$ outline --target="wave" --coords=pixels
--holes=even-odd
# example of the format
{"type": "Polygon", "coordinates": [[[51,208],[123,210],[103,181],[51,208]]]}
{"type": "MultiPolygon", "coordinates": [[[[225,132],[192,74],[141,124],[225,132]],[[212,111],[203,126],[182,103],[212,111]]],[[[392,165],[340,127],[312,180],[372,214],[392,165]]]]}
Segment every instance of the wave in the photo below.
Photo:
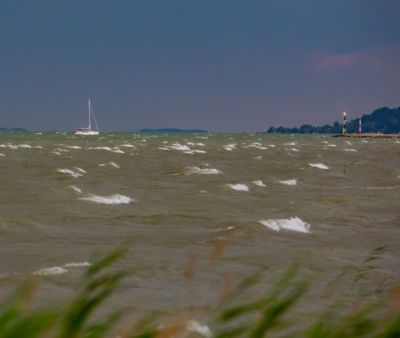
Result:
{"type": "Polygon", "coordinates": [[[262,150],[265,150],[269,148],[263,146],[261,143],[255,142],[249,145],[244,147],[245,148],[254,148],[262,150]]]}
{"type": "Polygon", "coordinates": [[[255,180],[257,181],[253,181],[252,183],[257,186],[263,187],[267,187],[266,186],[261,180],[255,180]]]}
{"type": "Polygon", "coordinates": [[[249,187],[248,186],[244,184],[239,183],[237,184],[227,184],[227,186],[234,190],[239,191],[243,191],[247,192],[249,191],[249,187]]]}
{"type": "Polygon", "coordinates": [[[103,163],[99,164],[99,167],[104,167],[108,165],[109,166],[120,169],[120,166],[116,163],[112,161],[111,162],[105,163],[103,163]]]}
{"type": "Polygon", "coordinates": [[[307,164],[311,167],[320,169],[325,170],[329,170],[329,167],[322,163],[309,163],[307,164]]]}
{"type": "Polygon", "coordinates": [[[133,202],[136,202],[136,200],[124,195],[117,194],[113,194],[108,196],[102,196],[91,194],[87,195],[87,196],[79,198],[81,200],[87,201],[100,204],[112,205],[129,204],[133,202]]]}
{"type": "Polygon", "coordinates": [[[293,186],[297,185],[297,179],[293,179],[289,180],[283,180],[277,181],[280,183],[286,185],[293,186]]]}
{"type": "Polygon", "coordinates": [[[6,155],[4,153],[0,153],[0,156],[3,157],[6,155]]]}
{"type": "Polygon", "coordinates": [[[119,145],[119,147],[132,148],[137,148],[133,145],[128,143],[124,144],[119,145]]]}
{"type": "Polygon", "coordinates": [[[64,147],[71,149],[82,149],[82,147],[78,146],[74,145],[76,146],[72,145],[67,145],[64,147]]]}
{"type": "Polygon", "coordinates": [[[83,174],[69,169],[58,169],[57,171],[64,174],[72,176],[73,178],[77,178],[83,176],[83,174]]]}
{"type": "Polygon", "coordinates": [[[91,150],[102,150],[109,151],[111,152],[124,154],[125,152],[120,149],[117,147],[112,148],[107,146],[100,146],[98,147],[90,147],[86,149],[91,150]]]}
{"type": "Polygon", "coordinates": [[[190,167],[185,168],[187,169],[185,173],[187,175],[193,175],[197,174],[204,175],[215,175],[222,174],[222,171],[219,170],[214,168],[208,168],[190,167]]]}
{"type": "Polygon", "coordinates": [[[65,268],[60,266],[54,266],[56,267],[43,268],[32,273],[35,275],[47,276],[50,275],[57,275],[66,273],[69,271],[65,268]]]}
{"type": "Polygon", "coordinates": [[[214,335],[213,334],[211,330],[208,326],[204,324],[200,324],[200,323],[194,320],[190,320],[186,322],[186,329],[188,332],[192,332],[197,333],[197,334],[206,338],[210,338],[214,335]]]}
{"type": "Polygon", "coordinates": [[[285,219],[277,219],[265,220],[261,220],[258,222],[274,231],[286,230],[305,233],[310,233],[310,225],[301,220],[300,218],[296,217],[291,217],[293,218],[285,219]]]}
{"type": "Polygon", "coordinates": [[[357,150],[353,148],[344,148],[343,151],[350,152],[357,152],[357,150]]]}
{"type": "Polygon", "coordinates": [[[35,275],[45,276],[58,275],[63,274],[68,272],[68,268],[72,268],[87,267],[91,265],[92,264],[86,261],[84,262],[73,262],[67,263],[62,266],[57,266],[46,268],[40,269],[32,273],[35,275]]]}
{"type": "Polygon", "coordinates": [[[78,193],[82,193],[81,189],[77,187],[74,185],[69,185],[67,188],[74,191],[78,193]]]}
{"type": "Polygon", "coordinates": [[[77,267],[86,267],[91,266],[91,263],[86,261],[84,262],[72,262],[64,264],[63,268],[64,267],[66,268],[77,267]]]}
{"type": "Polygon", "coordinates": [[[227,144],[222,146],[225,150],[230,151],[232,151],[236,149],[237,144],[235,143],[230,143],[232,144],[227,144]]]}

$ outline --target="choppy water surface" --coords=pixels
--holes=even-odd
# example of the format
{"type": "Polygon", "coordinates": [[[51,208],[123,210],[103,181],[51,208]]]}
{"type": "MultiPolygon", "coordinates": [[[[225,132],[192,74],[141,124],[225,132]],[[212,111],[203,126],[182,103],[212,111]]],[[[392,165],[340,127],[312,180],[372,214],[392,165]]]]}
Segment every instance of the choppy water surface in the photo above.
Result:
{"type": "MultiPolygon", "coordinates": [[[[132,273],[112,301],[114,305],[133,305],[146,308],[164,307],[176,308],[193,304],[207,304],[218,295],[223,281],[234,276],[237,280],[264,267],[269,266],[267,277],[273,279],[295,261],[300,263],[303,273],[314,281],[314,291],[317,296],[333,281],[348,289],[360,264],[372,249],[383,244],[387,248],[368,277],[372,287],[369,291],[378,293],[390,288],[399,280],[400,262],[400,143],[395,140],[346,140],[323,136],[281,136],[257,134],[165,135],[103,134],[97,137],[77,137],[72,134],[39,133],[11,134],[0,134],[0,282],[4,292],[28,276],[37,275],[42,281],[42,298],[49,299],[66,296],[74,289],[85,266],[89,265],[94,253],[104,253],[125,242],[131,243],[131,251],[118,265],[132,273]],[[223,251],[217,262],[209,263],[215,247],[223,251]],[[188,276],[188,266],[194,273],[192,280],[188,276]]],[[[309,305],[313,306],[317,298],[313,297],[309,305]]]]}

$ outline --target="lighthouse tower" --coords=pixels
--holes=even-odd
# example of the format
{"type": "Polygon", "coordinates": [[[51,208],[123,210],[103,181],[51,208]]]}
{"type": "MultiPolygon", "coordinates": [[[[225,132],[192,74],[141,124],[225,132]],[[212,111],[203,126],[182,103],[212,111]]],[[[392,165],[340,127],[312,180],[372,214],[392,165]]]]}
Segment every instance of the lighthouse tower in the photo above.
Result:
{"type": "Polygon", "coordinates": [[[343,135],[347,133],[347,114],[348,113],[344,112],[342,114],[343,119],[342,128],[342,133],[343,135]]]}

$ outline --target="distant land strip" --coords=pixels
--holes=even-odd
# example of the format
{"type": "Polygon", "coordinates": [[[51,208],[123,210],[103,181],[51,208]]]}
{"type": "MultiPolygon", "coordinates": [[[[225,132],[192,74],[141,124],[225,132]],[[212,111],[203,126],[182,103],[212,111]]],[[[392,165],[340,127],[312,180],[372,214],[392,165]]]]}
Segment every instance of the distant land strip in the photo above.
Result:
{"type": "MultiPolygon", "coordinates": [[[[364,115],[361,117],[362,125],[362,133],[371,133],[394,134],[400,133],[400,107],[391,109],[387,107],[382,107],[368,115],[364,115]]],[[[279,133],[302,134],[316,133],[323,134],[338,134],[342,133],[342,125],[337,121],[332,125],[314,126],[306,124],[299,127],[292,128],[280,127],[270,127],[267,131],[267,133],[279,133]]],[[[359,118],[355,118],[347,123],[347,134],[358,133],[359,118]]]]}
{"type": "Polygon", "coordinates": [[[168,128],[163,128],[159,129],[141,129],[140,132],[143,133],[208,133],[208,131],[207,130],[199,129],[186,129],[168,128]]]}
{"type": "Polygon", "coordinates": [[[1,128],[0,126],[0,132],[26,132],[27,130],[28,129],[20,128],[1,128]]]}

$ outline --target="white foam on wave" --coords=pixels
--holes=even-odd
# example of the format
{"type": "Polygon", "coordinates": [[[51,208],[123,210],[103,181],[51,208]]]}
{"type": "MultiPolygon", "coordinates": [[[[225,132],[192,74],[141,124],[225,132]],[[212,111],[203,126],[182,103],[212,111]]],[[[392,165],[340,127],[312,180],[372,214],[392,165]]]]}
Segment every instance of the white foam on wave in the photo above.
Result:
{"type": "Polygon", "coordinates": [[[19,149],[18,148],[18,146],[8,143],[6,144],[0,144],[0,147],[3,148],[7,148],[15,150],[19,149]]]}
{"type": "Polygon", "coordinates": [[[67,188],[74,191],[78,193],[82,193],[81,189],[77,187],[74,185],[69,185],[67,188]]]}
{"type": "Polygon", "coordinates": [[[84,262],[73,262],[67,263],[63,266],[66,268],[77,267],[86,267],[91,266],[91,263],[86,261],[84,262]]]}
{"type": "Polygon", "coordinates": [[[292,179],[288,180],[283,180],[277,181],[280,183],[286,185],[293,186],[297,185],[297,179],[292,179]]]}
{"type": "Polygon", "coordinates": [[[288,142],[290,143],[285,143],[282,145],[289,146],[296,146],[297,144],[297,142],[288,142]]]}
{"type": "Polygon", "coordinates": [[[205,147],[205,144],[204,143],[196,142],[198,143],[191,142],[187,142],[187,145],[192,146],[196,146],[205,147]]]}
{"type": "Polygon", "coordinates": [[[260,180],[256,180],[252,182],[254,185],[262,187],[266,187],[266,185],[260,180]]]}
{"type": "Polygon", "coordinates": [[[32,273],[35,275],[46,276],[47,276],[64,274],[68,272],[68,268],[74,268],[87,267],[91,265],[91,263],[86,261],[84,262],[73,262],[67,263],[62,266],[57,266],[46,268],[40,269],[32,273]]]}
{"type": "Polygon", "coordinates": [[[77,170],[81,172],[82,173],[86,174],[87,172],[87,171],[81,168],[77,167],[75,167],[76,169],[77,170]]]}
{"type": "Polygon", "coordinates": [[[344,148],[343,151],[350,152],[357,152],[357,150],[353,148],[344,148]]]}
{"type": "Polygon", "coordinates": [[[244,148],[254,148],[262,150],[264,150],[268,149],[268,148],[264,146],[260,143],[256,142],[253,142],[253,143],[247,146],[244,146],[244,148]]]}
{"type": "Polygon", "coordinates": [[[108,165],[109,166],[116,168],[118,168],[119,170],[120,166],[118,164],[112,161],[107,163],[103,163],[99,164],[100,167],[104,167],[108,165]]]}
{"type": "Polygon", "coordinates": [[[53,275],[58,275],[63,274],[68,272],[68,270],[64,268],[59,266],[55,266],[55,267],[44,268],[33,272],[33,274],[38,275],[44,276],[53,275]]]}
{"type": "Polygon", "coordinates": [[[300,151],[296,148],[291,148],[287,149],[287,150],[295,152],[299,152],[300,151]]]}
{"type": "Polygon", "coordinates": [[[171,148],[171,149],[179,151],[191,151],[190,147],[186,145],[183,145],[179,143],[175,143],[169,147],[171,148]]]}
{"type": "Polygon", "coordinates": [[[74,145],[67,145],[64,147],[71,149],[76,149],[74,150],[82,149],[82,147],[74,145]]]}
{"type": "Polygon", "coordinates": [[[166,147],[158,147],[159,150],[168,151],[172,150],[166,147]]]}
{"type": "Polygon", "coordinates": [[[222,171],[219,170],[214,168],[209,168],[191,167],[187,167],[185,173],[187,175],[197,175],[195,174],[204,175],[215,175],[222,174],[222,171]]]}
{"type": "Polygon", "coordinates": [[[64,174],[69,175],[74,178],[79,178],[77,177],[83,176],[83,174],[78,172],[72,171],[74,170],[67,169],[63,168],[65,169],[58,169],[57,171],[64,174]]]}
{"type": "Polygon", "coordinates": [[[325,170],[329,170],[329,167],[322,163],[309,163],[307,164],[311,167],[320,169],[325,170]]]}
{"type": "Polygon", "coordinates": [[[0,153],[0,156],[3,157],[6,155],[4,153],[0,153]]]}
{"type": "Polygon", "coordinates": [[[28,149],[32,148],[32,146],[28,144],[21,144],[16,147],[21,148],[28,148],[28,149]]]}
{"type": "Polygon", "coordinates": [[[249,191],[249,187],[248,186],[244,184],[239,183],[237,184],[227,184],[227,186],[234,190],[238,191],[242,191],[247,192],[249,191]]]}
{"type": "Polygon", "coordinates": [[[210,338],[214,335],[213,334],[211,330],[208,326],[204,324],[200,324],[200,323],[194,320],[190,320],[186,322],[186,329],[187,331],[196,333],[206,338],[210,338]]]}
{"type": "Polygon", "coordinates": [[[119,147],[132,148],[137,148],[133,145],[128,143],[123,144],[119,145],[119,147]]]}
{"type": "Polygon", "coordinates": [[[281,219],[259,220],[259,224],[260,223],[270,229],[275,231],[286,230],[305,233],[310,233],[310,225],[301,220],[300,218],[296,217],[292,217],[288,219],[281,219]]]}
{"type": "Polygon", "coordinates": [[[235,143],[230,143],[232,144],[227,144],[222,146],[225,150],[230,151],[232,151],[236,149],[237,144],[235,143]]]}
{"type": "Polygon", "coordinates": [[[114,147],[112,148],[108,146],[100,146],[96,147],[90,147],[86,149],[91,150],[102,150],[109,151],[111,152],[124,154],[125,152],[118,148],[119,147],[114,147]]]}
{"type": "Polygon", "coordinates": [[[100,204],[112,205],[129,204],[136,201],[136,200],[124,195],[121,195],[116,193],[108,196],[102,196],[91,194],[88,195],[84,197],[78,198],[81,200],[87,201],[100,204]]]}

